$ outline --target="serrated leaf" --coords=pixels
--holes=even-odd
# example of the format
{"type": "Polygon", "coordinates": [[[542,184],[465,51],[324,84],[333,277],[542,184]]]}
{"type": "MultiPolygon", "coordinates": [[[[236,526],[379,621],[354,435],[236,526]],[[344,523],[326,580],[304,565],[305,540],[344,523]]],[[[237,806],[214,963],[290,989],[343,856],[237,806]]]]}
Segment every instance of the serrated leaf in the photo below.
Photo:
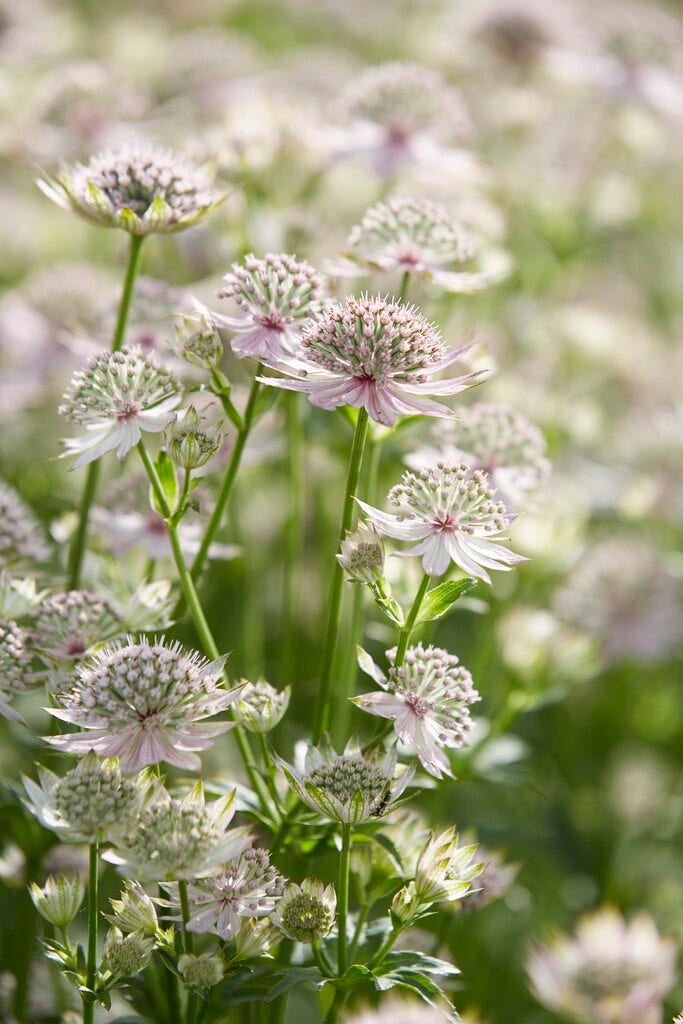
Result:
{"type": "Polygon", "coordinates": [[[420,612],[415,624],[417,626],[421,624],[433,621],[442,617],[452,608],[456,601],[475,586],[476,580],[469,577],[465,579],[444,582],[426,594],[421,605],[420,612]]]}

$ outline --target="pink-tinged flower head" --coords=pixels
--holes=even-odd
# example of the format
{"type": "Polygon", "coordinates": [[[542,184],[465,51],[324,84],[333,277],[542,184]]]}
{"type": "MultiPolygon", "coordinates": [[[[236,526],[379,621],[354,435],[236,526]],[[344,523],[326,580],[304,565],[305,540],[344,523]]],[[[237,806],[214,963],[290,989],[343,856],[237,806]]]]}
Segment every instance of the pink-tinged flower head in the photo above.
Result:
{"type": "Polygon", "coordinates": [[[126,873],[145,881],[167,881],[200,877],[213,873],[219,864],[234,858],[252,844],[249,827],[227,828],[235,813],[234,803],[235,790],[207,804],[200,780],[192,789],[182,798],[173,797],[161,784],[157,786],[151,799],[147,800],[131,828],[118,842],[115,850],[107,851],[102,858],[117,865],[126,873]]]}
{"type": "Polygon", "coordinates": [[[372,157],[377,174],[391,176],[410,164],[433,163],[439,154],[448,154],[438,143],[440,139],[447,142],[467,129],[468,123],[459,95],[433,70],[408,62],[393,62],[367,69],[347,87],[339,103],[341,118],[349,125],[346,152],[368,152],[372,157]]]}
{"type": "Polygon", "coordinates": [[[676,943],[660,936],[651,918],[642,913],[627,923],[615,909],[603,908],[582,918],[573,937],[559,936],[548,946],[537,948],[529,957],[527,968],[535,998],[553,1012],[574,1020],[594,1024],[659,1024],[662,1018],[662,1002],[674,984],[676,976],[676,943]]]}
{"type": "Polygon", "coordinates": [[[460,409],[457,421],[442,424],[434,433],[438,447],[421,449],[405,459],[412,469],[437,466],[442,462],[454,463],[465,461],[474,469],[486,472],[497,491],[508,507],[518,508],[529,502],[529,497],[549,474],[550,466],[545,456],[546,442],[540,430],[515,409],[504,405],[476,403],[460,409]]]}
{"type": "Polygon", "coordinates": [[[152,233],[170,233],[188,228],[213,211],[225,197],[213,189],[211,177],[206,168],[198,168],[183,156],[168,148],[140,144],[100,153],[92,157],[87,165],[78,164],[57,174],[54,179],[38,180],[37,184],[47,196],[63,208],[72,210],[91,222],[107,227],[120,227],[134,235],[142,236],[152,233]]]}
{"type": "MultiPolygon", "coordinates": [[[[459,748],[465,744],[472,725],[468,706],[481,699],[474,688],[470,673],[460,665],[457,657],[440,648],[419,644],[408,649],[402,665],[398,668],[391,666],[386,676],[366,652],[359,648],[359,664],[386,692],[362,694],[352,701],[370,714],[392,720],[400,741],[414,747],[425,770],[438,778],[451,774],[449,762],[442,748],[459,748]]],[[[390,663],[396,658],[396,648],[386,652],[390,663]]]]}
{"type": "Polygon", "coordinates": [[[0,480],[0,566],[4,567],[27,561],[41,561],[49,555],[49,549],[42,535],[40,527],[32,511],[16,490],[0,480]]]}
{"type": "Polygon", "coordinates": [[[11,705],[11,701],[16,693],[24,691],[29,688],[32,653],[28,635],[24,629],[12,620],[0,620],[0,715],[14,721],[24,722],[23,718],[11,705]]]}
{"type": "Polygon", "coordinates": [[[500,542],[508,538],[498,536],[509,527],[514,518],[501,502],[495,501],[486,474],[479,470],[472,470],[465,462],[458,464],[441,464],[435,468],[424,469],[419,474],[405,472],[401,483],[390,490],[388,500],[400,510],[397,515],[383,512],[357,499],[359,505],[381,534],[401,540],[418,542],[412,548],[396,553],[402,557],[421,556],[424,571],[431,576],[443,576],[452,561],[469,575],[491,582],[486,569],[509,571],[511,566],[526,559],[500,546],[500,542]]]}
{"type": "Polygon", "coordinates": [[[196,881],[187,888],[190,910],[189,930],[196,933],[215,932],[222,940],[230,940],[234,937],[243,919],[264,917],[273,911],[279,898],[283,893],[286,881],[269,862],[269,854],[264,848],[247,849],[224,866],[218,874],[196,881]]]}
{"type": "Polygon", "coordinates": [[[345,405],[366,409],[372,419],[392,427],[400,416],[424,414],[449,418],[453,413],[445,406],[418,395],[454,395],[465,389],[480,374],[472,374],[440,381],[428,381],[429,376],[449,367],[466,351],[467,346],[447,354],[438,330],[423,317],[415,307],[376,297],[359,297],[349,297],[344,305],[331,305],[303,331],[299,357],[283,361],[277,368],[297,378],[292,380],[263,378],[264,382],[275,386],[306,393],[313,404],[329,410],[345,405]]]}
{"type": "Polygon", "coordinates": [[[219,325],[236,333],[230,343],[236,357],[251,357],[261,361],[272,362],[293,354],[303,327],[308,320],[320,312],[325,294],[323,279],[310,264],[287,254],[268,254],[259,259],[252,254],[245,257],[243,263],[234,263],[229,273],[225,275],[223,287],[217,292],[218,297],[231,300],[239,309],[240,315],[233,317],[216,314],[210,314],[219,325]]]}
{"type": "Polygon", "coordinates": [[[227,691],[221,688],[222,662],[208,662],[195,652],[189,652],[176,642],[168,646],[159,641],[151,643],[145,638],[136,643],[130,638],[126,645],[114,643],[103,648],[76,668],[74,688],[61,696],[61,707],[48,709],[52,715],[85,731],[50,737],[47,742],[64,751],[80,754],[92,749],[102,756],[119,757],[123,771],[133,771],[161,761],[183,768],[199,770],[200,760],[195,752],[207,749],[215,737],[233,727],[231,722],[205,723],[201,721],[227,709],[239,695],[240,688],[227,691]]]}
{"type": "Polygon", "coordinates": [[[32,624],[31,643],[34,650],[49,664],[69,666],[86,656],[90,649],[124,632],[121,615],[107,597],[82,590],[75,590],[51,595],[41,602],[31,613],[32,624]]]}
{"type": "Polygon", "coordinates": [[[86,429],[84,437],[65,440],[65,457],[76,453],[77,457],[71,468],[77,469],[97,459],[108,451],[115,451],[121,461],[141,437],[141,431],[161,432],[174,420],[175,409],[181,401],[180,386],[173,376],[161,368],[151,355],[145,355],[138,346],[126,347],[115,353],[104,351],[93,357],[85,368],[74,375],[59,412],[70,421],[86,429]]]}

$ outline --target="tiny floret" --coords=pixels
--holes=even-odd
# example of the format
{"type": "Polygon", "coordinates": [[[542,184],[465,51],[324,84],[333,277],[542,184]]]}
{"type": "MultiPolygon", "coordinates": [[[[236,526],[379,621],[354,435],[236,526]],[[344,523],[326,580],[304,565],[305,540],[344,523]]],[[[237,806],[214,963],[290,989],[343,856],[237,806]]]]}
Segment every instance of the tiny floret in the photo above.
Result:
{"type": "Polygon", "coordinates": [[[271,922],[287,937],[301,943],[310,943],[327,935],[332,928],[336,910],[336,895],[333,885],[324,886],[318,879],[306,878],[300,886],[293,883],[288,884],[280,901],[271,916],[271,922]]]}
{"type": "Polygon", "coordinates": [[[75,374],[59,411],[71,422],[86,429],[82,438],[66,439],[64,457],[78,455],[71,468],[77,469],[97,459],[107,452],[114,450],[121,461],[141,437],[141,430],[157,433],[166,428],[175,417],[175,410],[181,400],[180,385],[170,373],[160,367],[153,356],[144,354],[138,345],[112,353],[104,351],[93,357],[85,368],[75,374]]]}
{"type": "Polygon", "coordinates": [[[107,227],[119,227],[134,235],[143,236],[152,233],[168,233],[184,230],[205,217],[223,201],[224,196],[213,188],[211,175],[206,169],[197,167],[185,157],[168,148],[141,144],[103,152],[93,156],[87,165],[80,164],[64,169],[52,179],[38,180],[38,185],[47,196],[63,208],[72,210],[91,222],[107,227]]]}
{"type": "Polygon", "coordinates": [[[235,705],[235,714],[247,730],[257,734],[264,734],[270,731],[280,722],[288,707],[292,689],[288,687],[281,691],[276,689],[263,678],[254,683],[241,679],[239,685],[243,686],[240,696],[235,705]]]}
{"type": "Polygon", "coordinates": [[[423,317],[416,307],[377,297],[349,297],[344,305],[329,305],[319,317],[305,328],[302,334],[299,356],[281,361],[277,368],[293,379],[263,378],[264,382],[275,386],[306,393],[313,404],[329,410],[345,405],[366,409],[371,418],[387,426],[393,426],[400,416],[425,414],[442,417],[452,417],[451,409],[419,395],[454,395],[465,389],[479,374],[431,382],[428,377],[449,367],[467,351],[468,345],[447,354],[438,330],[423,317]]]}
{"type": "Polygon", "coordinates": [[[186,651],[178,642],[167,645],[160,641],[150,643],[145,637],[136,642],[130,637],[128,644],[116,643],[106,646],[77,666],[73,688],[59,697],[61,707],[48,709],[56,717],[80,728],[82,732],[49,737],[48,742],[59,749],[78,754],[91,749],[103,756],[119,756],[123,771],[132,771],[163,761],[181,768],[198,770],[201,762],[195,751],[207,750],[215,737],[232,727],[230,722],[205,723],[201,721],[227,709],[240,693],[239,688],[228,691],[222,688],[222,662],[208,662],[195,652],[186,651]]]}
{"type": "Polygon", "coordinates": [[[424,469],[418,473],[407,472],[403,475],[402,482],[389,491],[389,501],[400,510],[396,515],[383,512],[359,500],[359,505],[380,533],[400,540],[417,541],[412,548],[397,553],[402,557],[421,556],[424,571],[431,576],[443,576],[452,561],[469,575],[491,583],[486,569],[507,570],[525,558],[499,545],[506,538],[498,536],[508,528],[515,517],[507,511],[502,502],[495,500],[487,475],[461,462],[424,469]]]}

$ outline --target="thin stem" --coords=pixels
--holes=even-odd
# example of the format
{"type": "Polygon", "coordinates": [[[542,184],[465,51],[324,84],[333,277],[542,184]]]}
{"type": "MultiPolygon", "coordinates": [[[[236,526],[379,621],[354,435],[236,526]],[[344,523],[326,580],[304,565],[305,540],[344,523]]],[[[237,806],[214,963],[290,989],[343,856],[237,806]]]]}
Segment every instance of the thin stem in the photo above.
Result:
{"type": "Polygon", "coordinates": [[[180,879],[178,883],[179,896],[180,900],[182,929],[184,950],[188,953],[193,953],[193,938],[192,934],[188,929],[188,925],[190,917],[188,893],[187,884],[186,880],[180,879]]]}
{"type": "MultiPolygon", "coordinates": [[[[70,590],[78,589],[80,582],[83,562],[86,548],[89,514],[96,492],[99,475],[99,459],[89,464],[79,510],[79,523],[71,543],[67,562],[70,590]]],[[[127,268],[118,309],[117,319],[110,347],[112,352],[118,351],[123,343],[143,236],[131,235],[127,268]]]]}
{"type": "Polygon", "coordinates": [[[412,632],[423,601],[429,587],[432,578],[426,573],[425,573],[408,615],[404,628],[399,631],[399,640],[396,657],[394,663],[394,668],[399,668],[403,663],[412,632]]]}
{"type": "Polygon", "coordinates": [[[411,271],[405,271],[402,277],[399,295],[399,303],[406,303],[410,283],[411,275],[411,271]]]}
{"type": "MultiPolygon", "coordinates": [[[[98,912],[98,842],[93,842],[89,848],[88,914],[87,958],[86,963],[86,985],[89,990],[94,990],[97,962],[98,912]]],[[[83,996],[83,1024],[93,1024],[95,1005],[91,998],[83,996]]]]}
{"type": "Polygon", "coordinates": [[[383,944],[367,966],[371,970],[380,964],[386,955],[391,949],[402,932],[404,927],[394,926],[383,944]]]}
{"type": "Polygon", "coordinates": [[[311,943],[311,949],[313,957],[322,975],[326,977],[333,977],[334,975],[331,965],[318,939],[314,939],[311,943]]]}
{"type": "MultiPolygon", "coordinates": [[[[332,575],[328,609],[328,616],[313,733],[315,744],[328,727],[330,717],[331,689],[334,661],[340,622],[344,580],[344,570],[336,558],[332,575]]],[[[343,510],[337,546],[338,550],[347,532],[351,529],[355,512],[354,499],[357,488],[368,431],[369,421],[367,410],[361,408],[358,414],[347,479],[343,510]]]]}
{"type": "Polygon", "coordinates": [[[286,396],[286,417],[288,440],[288,460],[289,512],[286,527],[286,554],[284,568],[283,609],[283,645],[281,671],[281,680],[289,684],[292,680],[298,643],[297,629],[299,622],[299,610],[304,519],[303,504],[305,490],[304,475],[304,452],[302,441],[301,395],[289,392],[286,396]]]}
{"type": "Polygon", "coordinates": [[[342,977],[346,971],[348,964],[347,941],[347,922],[349,899],[349,877],[351,838],[351,825],[347,823],[342,823],[342,844],[339,863],[338,900],[337,920],[338,932],[338,976],[342,977]]]}
{"type": "MultiPolygon", "coordinates": [[[[180,581],[182,592],[205,653],[213,660],[220,659],[220,654],[207,621],[190,572],[184,560],[177,531],[155,467],[142,440],[138,444],[138,450],[166,523],[169,538],[180,581]]],[[[268,797],[261,780],[253,765],[253,755],[247,735],[241,724],[237,722],[233,730],[250,782],[264,809],[270,810],[268,797]]],[[[229,680],[224,671],[224,679],[229,685],[229,680]]]]}
{"type": "Polygon", "coordinates": [[[201,573],[208,550],[222,522],[226,508],[230,499],[246,442],[253,422],[260,385],[256,378],[260,375],[262,368],[259,363],[252,383],[243,419],[242,427],[238,432],[227,469],[216,504],[210,519],[205,533],[191,567],[191,576],[195,581],[201,573]]]}
{"type": "Polygon", "coordinates": [[[324,1024],[336,1024],[348,998],[349,992],[342,990],[337,990],[325,1018],[324,1024]]]}
{"type": "Polygon", "coordinates": [[[358,916],[354,933],[349,952],[352,962],[355,956],[364,924],[372,906],[367,902],[361,902],[359,907],[358,916]]]}

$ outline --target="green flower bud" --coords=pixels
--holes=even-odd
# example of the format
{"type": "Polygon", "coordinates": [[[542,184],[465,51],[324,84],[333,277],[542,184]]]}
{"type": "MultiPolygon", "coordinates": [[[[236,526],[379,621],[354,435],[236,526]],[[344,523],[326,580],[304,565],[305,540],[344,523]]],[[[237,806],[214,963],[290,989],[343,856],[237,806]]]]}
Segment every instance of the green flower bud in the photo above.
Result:
{"type": "Polygon", "coordinates": [[[124,937],[121,931],[117,928],[111,928],[107,936],[104,953],[105,961],[109,969],[116,978],[128,978],[142,971],[149,965],[156,941],[149,937],[145,937],[142,932],[134,932],[124,937]]]}
{"type": "Polygon", "coordinates": [[[153,902],[138,882],[134,881],[126,881],[120,900],[110,900],[113,911],[112,915],[107,916],[107,920],[124,933],[140,932],[146,935],[156,935],[158,928],[158,921],[155,907],[153,902]]]}
{"type": "Polygon", "coordinates": [[[184,953],[178,960],[178,969],[186,986],[191,989],[206,990],[216,985],[222,980],[224,972],[223,965],[218,957],[210,953],[206,953],[199,956],[184,953]]]}
{"type": "Polygon", "coordinates": [[[40,888],[36,883],[31,883],[29,890],[32,901],[41,915],[58,929],[66,928],[75,917],[82,903],[84,896],[84,885],[81,876],[77,875],[71,878],[60,876],[56,878],[52,876],[48,877],[44,887],[40,888]]]}
{"type": "Polygon", "coordinates": [[[264,734],[270,731],[279,723],[286,711],[290,700],[291,690],[288,686],[283,691],[278,691],[261,677],[255,684],[245,680],[239,680],[244,687],[236,704],[236,715],[247,730],[253,733],[264,734]]]}
{"type": "Polygon", "coordinates": [[[374,525],[361,521],[354,532],[348,532],[341,544],[341,552],[336,557],[351,582],[379,585],[384,579],[384,548],[380,537],[374,525]]]}
{"type": "Polygon", "coordinates": [[[325,886],[317,879],[310,878],[304,880],[301,886],[292,883],[287,886],[280,901],[271,916],[271,922],[289,938],[302,943],[309,943],[328,934],[333,924],[336,908],[336,895],[333,885],[325,886]]]}
{"type": "Polygon", "coordinates": [[[204,418],[199,416],[193,406],[190,406],[182,417],[175,420],[167,430],[167,448],[170,458],[178,465],[188,471],[201,467],[209,461],[219,450],[223,437],[221,422],[211,427],[204,418]]]}
{"type": "Polygon", "coordinates": [[[178,317],[175,326],[176,336],[173,348],[179,356],[191,364],[202,369],[211,370],[217,366],[223,356],[223,346],[214,322],[206,316],[202,315],[196,318],[185,316],[178,317]]]}

